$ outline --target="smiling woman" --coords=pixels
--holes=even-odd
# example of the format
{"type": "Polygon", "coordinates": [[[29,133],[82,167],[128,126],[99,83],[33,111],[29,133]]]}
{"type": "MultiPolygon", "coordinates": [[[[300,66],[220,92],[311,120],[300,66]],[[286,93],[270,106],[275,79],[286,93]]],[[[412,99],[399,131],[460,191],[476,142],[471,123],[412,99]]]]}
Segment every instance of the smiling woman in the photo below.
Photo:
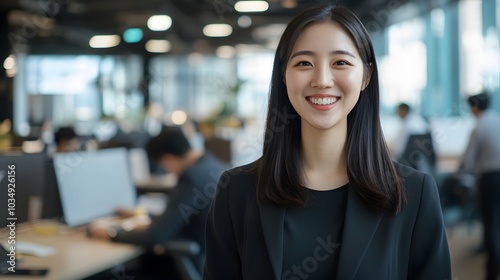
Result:
{"type": "Polygon", "coordinates": [[[410,168],[392,162],[380,126],[379,105],[378,70],[370,37],[358,18],[349,10],[338,6],[320,5],[302,12],[289,23],[282,36],[275,55],[262,157],[254,163],[227,171],[221,178],[216,197],[209,214],[206,233],[207,259],[204,279],[451,279],[450,259],[436,184],[431,177],[410,168]]]}

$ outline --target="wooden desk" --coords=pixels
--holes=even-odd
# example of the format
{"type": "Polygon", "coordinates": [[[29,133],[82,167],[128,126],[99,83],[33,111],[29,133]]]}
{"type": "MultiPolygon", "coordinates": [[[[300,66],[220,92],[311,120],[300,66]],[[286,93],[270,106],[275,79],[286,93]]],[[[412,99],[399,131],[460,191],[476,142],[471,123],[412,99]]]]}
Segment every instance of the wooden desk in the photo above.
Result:
{"type": "MultiPolygon", "coordinates": [[[[0,280],[28,280],[39,279],[62,280],[77,280],[94,275],[140,256],[143,252],[141,248],[133,245],[115,243],[92,239],[88,238],[82,230],[70,230],[56,234],[48,235],[36,234],[31,230],[26,228],[16,233],[16,242],[29,242],[52,247],[57,251],[54,255],[45,257],[23,256],[21,260],[16,260],[16,269],[40,269],[45,268],[50,270],[46,276],[35,277],[33,276],[8,276],[0,275],[0,280]]],[[[1,241],[5,242],[6,231],[2,230],[0,233],[1,241]]]]}

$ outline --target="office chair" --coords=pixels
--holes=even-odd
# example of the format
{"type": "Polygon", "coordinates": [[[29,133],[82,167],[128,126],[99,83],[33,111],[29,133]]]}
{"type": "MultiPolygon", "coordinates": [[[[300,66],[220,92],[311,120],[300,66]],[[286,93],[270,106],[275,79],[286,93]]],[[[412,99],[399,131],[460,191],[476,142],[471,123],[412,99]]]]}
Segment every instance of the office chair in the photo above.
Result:
{"type": "Polygon", "coordinates": [[[174,240],[162,245],[158,245],[154,247],[154,252],[159,255],[168,254],[173,258],[175,265],[182,280],[193,280],[202,279],[203,261],[199,261],[198,258],[200,258],[201,248],[197,242],[188,240],[174,240]]]}
{"type": "Polygon", "coordinates": [[[468,174],[453,173],[445,175],[440,191],[441,203],[445,223],[449,228],[464,222],[468,225],[470,231],[472,229],[475,221],[477,221],[480,217],[476,185],[476,177],[468,174]]]}

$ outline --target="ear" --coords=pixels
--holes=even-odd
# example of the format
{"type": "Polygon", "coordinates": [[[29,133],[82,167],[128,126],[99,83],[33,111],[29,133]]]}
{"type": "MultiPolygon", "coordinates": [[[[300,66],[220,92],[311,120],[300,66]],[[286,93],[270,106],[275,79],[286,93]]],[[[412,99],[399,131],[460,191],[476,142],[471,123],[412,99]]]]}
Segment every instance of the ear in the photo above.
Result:
{"type": "Polygon", "coordinates": [[[370,63],[368,68],[367,73],[365,73],[363,82],[362,86],[362,90],[364,90],[369,84],[370,83],[373,72],[373,65],[374,64],[370,63]]]}

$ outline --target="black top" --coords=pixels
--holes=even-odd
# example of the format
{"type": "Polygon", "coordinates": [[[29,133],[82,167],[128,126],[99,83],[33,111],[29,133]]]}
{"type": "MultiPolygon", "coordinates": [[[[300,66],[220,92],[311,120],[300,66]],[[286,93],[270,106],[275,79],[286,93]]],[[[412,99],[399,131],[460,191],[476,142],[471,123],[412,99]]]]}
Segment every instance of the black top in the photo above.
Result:
{"type": "Polygon", "coordinates": [[[346,185],[336,189],[327,191],[319,191],[307,189],[307,193],[309,197],[309,201],[307,206],[303,208],[299,208],[287,209],[285,214],[283,238],[284,247],[283,258],[282,279],[336,279],[338,260],[342,238],[346,210],[348,187],[346,185]]]}

